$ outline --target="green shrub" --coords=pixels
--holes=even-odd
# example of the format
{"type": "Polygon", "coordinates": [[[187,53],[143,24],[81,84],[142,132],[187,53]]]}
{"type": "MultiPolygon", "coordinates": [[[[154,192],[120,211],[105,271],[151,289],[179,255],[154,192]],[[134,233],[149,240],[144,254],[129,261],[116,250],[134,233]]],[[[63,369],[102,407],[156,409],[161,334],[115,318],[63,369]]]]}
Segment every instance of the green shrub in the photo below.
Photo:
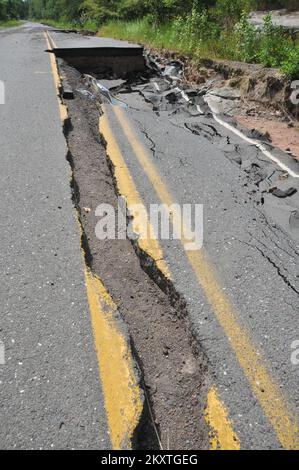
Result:
{"type": "Polygon", "coordinates": [[[263,28],[258,28],[250,23],[246,10],[241,11],[239,20],[232,29],[221,26],[213,9],[199,9],[195,2],[190,13],[184,16],[180,15],[171,21],[158,24],[154,15],[148,15],[141,19],[128,22],[118,21],[111,22],[101,29],[102,34],[111,35],[115,37],[146,43],[155,47],[167,48],[190,54],[196,59],[204,57],[237,60],[253,63],[260,63],[269,67],[279,67],[288,78],[299,78],[299,48],[282,28],[274,25],[270,14],[265,16],[263,28]]]}
{"type": "Polygon", "coordinates": [[[282,62],[281,67],[282,72],[289,78],[292,79],[299,79],[299,46],[293,48],[289,50],[288,54],[282,62]]]}
{"type": "Polygon", "coordinates": [[[288,55],[292,44],[289,38],[285,37],[284,30],[282,27],[274,25],[272,20],[272,16],[270,13],[265,16],[264,20],[263,31],[262,29],[260,48],[258,55],[259,61],[266,66],[271,67],[279,67],[288,55]]]}
{"type": "Polygon", "coordinates": [[[254,25],[252,25],[249,21],[247,13],[243,11],[239,22],[235,26],[234,32],[236,40],[236,59],[247,62],[252,62],[256,61],[258,52],[258,48],[261,34],[254,25]]]}
{"type": "Polygon", "coordinates": [[[232,29],[234,25],[241,17],[244,11],[249,12],[251,5],[250,0],[217,0],[216,5],[216,15],[218,19],[219,23],[223,24],[227,29],[232,29]]]}
{"type": "Polygon", "coordinates": [[[250,23],[247,15],[244,11],[240,20],[235,26],[236,50],[236,59],[248,62],[259,62],[266,66],[280,68],[285,75],[290,78],[299,77],[299,47],[297,47],[286,33],[283,28],[273,24],[272,17],[270,13],[265,16],[263,28],[260,30],[250,23]]]}
{"type": "Polygon", "coordinates": [[[184,17],[178,17],[174,22],[174,27],[177,33],[177,36],[181,46],[190,51],[200,48],[204,42],[207,42],[212,39],[214,40],[220,36],[220,27],[213,20],[206,9],[199,12],[195,6],[191,9],[191,13],[184,17]]]}

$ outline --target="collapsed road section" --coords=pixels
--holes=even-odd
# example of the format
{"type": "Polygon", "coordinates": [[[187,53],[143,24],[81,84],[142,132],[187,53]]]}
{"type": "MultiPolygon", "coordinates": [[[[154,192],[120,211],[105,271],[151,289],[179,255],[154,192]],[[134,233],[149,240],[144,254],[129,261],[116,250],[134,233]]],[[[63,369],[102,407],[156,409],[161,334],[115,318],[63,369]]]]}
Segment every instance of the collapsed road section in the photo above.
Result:
{"type": "MultiPolygon", "coordinates": [[[[293,338],[299,291],[296,264],[298,253],[296,223],[286,215],[297,211],[297,180],[265,155],[261,148],[224,125],[221,114],[217,120],[211,110],[206,94],[213,95],[212,83],[207,82],[199,89],[182,88],[177,64],[173,64],[161,75],[149,70],[119,79],[111,70],[83,70],[96,81],[100,80],[100,94],[90,87],[90,79],[74,68],[60,62],[61,70],[73,91],[74,99],[67,102],[70,120],[66,132],[74,174],[76,199],[89,250],[88,263],[109,290],[128,326],[139,366],[142,371],[149,405],[148,420],[152,426],[152,432],[141,432],[138,436],[155,436],[155,445],[166,448],[202,448],[208,446],[208,432],[214,431],[212,443],[213,448],[298,448],[298,435],[296,401],[296,382],[290,362],[289,349],[293,338]],[[204,204],[204,249],[188,253],[178,240],[159,240],[162,256],[147,256],[148,251],[127,240],[98,240],[95,234],[97,206],[101,203],[116,205],[118,194],[132,197],[145,203],[185,204],[197,202],[204,204]],[[112,106],[108,91],[119,94],[117,98],[127,107],[112,106]],[[286,205],[280,197],[281,192],[292,202],[286,205]]],[[[269,152],[296,173],[295,163],[263,141],[269,152]]],[[[143,439],[140,447],[150,448],[154,444],[143,439]]],[[[223,93],[217,90],[216,101],[223,98],[223,93]]],[[[229,101],[236,102],[236,93],[229,101]]]]}
{"type": "Polygon", "coordinates": [[[50,40],[52,48],[51,50],[58,58],[62,58],[82,72],[87,71],[92,71],[96,73],[108,73],[119,76],[125,76],[131,73],[145,71],[145,62],[143,54],[143,49],[141,46],[111,39],[77,35],[73,33],[67,35],[62,31],[58,30],[51,33],[50,40]]]}
{"type": "MultiPolygon", "coordinates": [[[[117,305],[120,313],[128,328],[133,352],[140,374],[145,397],[145,406],[140,423],[137,427],[132,445],[138,449],[196,449],[209,447],[209,430],[205,420],[206,390],[208,385],[206,360],[197,345],[193,343],[183,309],[178,312],[171,305],[167,297],[143,271],[129,240],[98,240],[95,234],[95,228],[97,221],[95,214],[97,206],[102,203],[109,204],[117,209],[117,194],[113,179],[113,169],[107,158],[105,145],[98,131],[99,110],[96,102],[87,100],[81,89],[75,92],[75,99],[67,102],[68,116],[64,129],[68,147],[68,159],[72,168],[73,179],[71,184],[73,193],[73,200],[78,211],[83,233],[82,244],[87,265],[102,281],[117,305]]],[[[72,67],[61,65],[60,72],[66,82],[74,89],[81,84],[81,74],[72,67]]],[[[111,375],[116,372],[111,368],[111,375]]]]}

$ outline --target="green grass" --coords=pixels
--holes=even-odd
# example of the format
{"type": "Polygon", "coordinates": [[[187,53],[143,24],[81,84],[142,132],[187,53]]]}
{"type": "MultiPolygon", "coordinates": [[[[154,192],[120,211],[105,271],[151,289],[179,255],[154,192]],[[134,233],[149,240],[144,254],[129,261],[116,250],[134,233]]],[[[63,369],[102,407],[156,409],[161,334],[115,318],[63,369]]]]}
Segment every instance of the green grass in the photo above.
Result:
{"type": "Polygon", "coordinates": [[[99,34],[101,36],[112,37],[117,39],[121,39],[144,44],[149,47],[160,49],[168,49],[191,57],[194,61],[198,61],[203,58],[217,59],[228,59],[235,60],[235,40],[229,33],[225,38],[217,39],[207,39],[203,41],[195,41],[191,44],[189,38],[183,38],[178,36],[178,31],[176,23],[170,23],[156,27],[150,24],[144,19],[130,22],[118,21],[112,21],[101,27],[99,34]]]}
{"type": "Polygon", "coordinates": [[[61,20],[58,21],[49,19],[40,19],[42,20],[38,20],[43,24],[54,27],[60,29],[71,29],[80,31],[82,30],[86,30],[91,31],[96,33],[99,29],[97,23],[91,20],[87,21],[83,24],[81,24],[74,22],[69,22],[61,20]]]}
{"type": "Polygon", "coordinates": [[[0,21],[0,28],[6,28],[15,27],[19,26],[23,24],[23,22],[18,20],[9,20],[7,21],[0,21]]]}
{"type": "Polygon", "coordinates": [[[275,34],[270,33],[265,39],[254,36],[254,42],[250,43],[250,34],[259,35],[248,31],[247,22],[243,27],[243,42],[240,42],[240,37],[232,30],[223,29],[217,32],[217,25],[204,21],[192,30],[188,25],[185,20],[181,19],[157,26],[153,25],[146,18],[134,21],[111,21],[101,27],[99,35],[141,43],[151,48],[168,49],[189,56],[193,62],[200,63],[202,58],[247,61],[261,63],[266,66],[279,67],[288,78],[299,79],[299,45],[292,44],[291,39],[285,39],[283,35],[275,34]]]}
{"type": "Polygon", "coordinates": [[[176,31],[172,24],[169,23],[158,27],[151,26],[145,18],[131,22],[119,21],[112,21],[103,26],[100,30],[99,35],[104,36],[111,37],[119,39],[123,39],[145,44],[148,46],[158,48],[165,48],[178,51],[179,52],[188,52],[186,45],[178,43],[176,31]]]}

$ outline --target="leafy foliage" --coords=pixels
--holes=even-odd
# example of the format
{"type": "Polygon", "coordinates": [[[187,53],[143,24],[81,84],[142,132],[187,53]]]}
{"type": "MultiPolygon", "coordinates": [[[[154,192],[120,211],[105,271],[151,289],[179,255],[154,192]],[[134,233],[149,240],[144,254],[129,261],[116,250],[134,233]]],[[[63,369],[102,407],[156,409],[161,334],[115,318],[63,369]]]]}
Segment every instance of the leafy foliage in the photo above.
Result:
{"type": "Polygon", "coordinates": [[[241,17],[238,23],[236,23],[234,30],[234,34],[236,41],[236,47],[235,51],[236,55],[236,59],[247,62],[253,62],[257,60],[258,56],[257,52],[259,46],[261,33],[250,23],[247,14],[244,12],[242,12],[241,17]]]}
{"type": "Polygon", "coordinates": [[[259,62],[268,67],[280,67],[285,74],[291,78],[299,77],[299,48],[285,32],[283,28],[273,24],[272,17],[270,13],[265,16],[263,28],[260,30],[254,27],[249,21],[247,16],[244,11],[240,20],[236,25],[234,33],[236,41],[236,59],[248,62],[259,62]]]}
{"type": "Polygon", "coordinates": [[[27,13],[27,3],[26,3],[21,0],[0,0],[0,21],[9,21],[15,19],[23,19],[26,17],[27,13]]]}
{"type": "Polygon", "coordinates": [[[265,18],[263,27],[259,30],[249,22],[248,13],[255,9],[291,8],[298,7],[298,0],[0,0],[0,21],[23,18],[27,16],[53,24],[97,30],[109,23],[111,28],[117,31],[116,35],[137,41],[145,41],[200,56],[218,57],[249,62],[258,62],[270,67],[280,67],[287,76],[297,78],[299,74],[299,47],[282,28],[274,25],[270,13],[265,18]]]}

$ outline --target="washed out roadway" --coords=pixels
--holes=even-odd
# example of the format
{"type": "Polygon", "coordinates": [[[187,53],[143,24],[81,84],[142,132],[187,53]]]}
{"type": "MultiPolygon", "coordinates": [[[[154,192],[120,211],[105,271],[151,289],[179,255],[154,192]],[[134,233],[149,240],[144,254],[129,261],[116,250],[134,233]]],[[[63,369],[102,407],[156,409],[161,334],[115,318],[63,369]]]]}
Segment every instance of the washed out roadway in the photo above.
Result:
{"type": "MultiPolygon", "coordinates": [[[[236,148],[244,161],[257,162],[262,159],[270,173],[277,169],[259,151],[205,115],[189,119],[183,113],[153,112],[151,104],[143,99],[141,86],[134,92],[119,95],[129,106],[128,110],[104,105],[105,117],[142,198],[147,207],[154,203],[204,204],[203,250],[187,253],[180,242],[164,240],[161,245],[175,287],[187,301],[188,312],[194,332],[209,359],[209,369],[220,396],[228,410],[235,431],[243,449],[298,448],[298,370],[291,360],[292,344],[298,337],[298,242],[296,237],[292,237],[264,211],[259,194],[256,198],[257,187],[248,177],[247,173],[231,160],[236,148]],[[201,126],[203,130],[196,136],[186,128],[185,121],[201,126]],[[216,129],[212,138],[207,130],[210,124],[216,129]]],[[[152,82],[146,88],[157,94],[157,88],[152,82]]],[[[104,135],[106,126],[102,124],[101,128],[104,135]]]]}
{"type": "MultiPolygon", "coordinates": [[[[161,83],[158,79],[158,88],[153,82],[143,91],[142,86],[120,97],[130,106],[127,111],[106,105],[103,109],[110,128],[140,195],[146,205],[159,202],[184,204],[197,203],[204,205],[203,250],[187,253],[180,242],[164,241],[160,243],[175,288],[187,302],[188,315],[195,335],[208,358],[211,381],[228,412],[229,418],[240,442],[241,448],[298,448],[298,379],[296,366],[291,362],[292,344],[299,336],[297,319],[298,305],[298,232],[289,233],[282,217],[270,210],[266,212],[261,204],[262,194],[254,192],[257,187],[244,170],[248,162],[260,164],[266,176],[281,170],[253,146],[233,134],[207,115],[207,109],[202,102],[203,115],[193,117],[161,110],[157,115],[143,97],[150,98],[150,89],[156,93],[161,83]],[[241,156],[242,167],[232,161],[236,153],[241,156]],[[195,135],[189,130],[195,125],[204,130],[195,135]]],[[[69,42],[70,36],[52,32],[51,36],[58,45],[69,42]]],[[[72,44],[82,45],[82,38],[71,34],[72,44]]],[[[297,195],[288,203],[297,207],[297,195]]],[[[287,183],[298,187],[297,181],[293,178],[287,183]]],[[[104,46],[108,41],[101,39],[104,46]]]]}
{"type": "MultiPolygon", "coordinates": [[[[212,139],[192,134],[180,119],[170,118],[168,113],[155,114],[138,91],[121,96],[129,105],[128,111],[105,106],[105,115],[137,188],[145,204],[165,202],[165,198],[180,203],[200,203],[204,205],[204,263],[200,254],[188,255],[179,242],[162,241],[161,245],[175,287],[187,301],[188,312],[194,333],[207,355],[212,381],[228,411],[230,420],[243,448],[298,448],[298,371],[291,361],[291,343],[298,338],[298,242],[268,217],[247,190],[248,180],[246,174],[228,158],[237,144],[243,157],[250,159],[261,157],[255,149],[213,122],[217,132],[212,139]]],[[[1,428],[3,447],[101,447],[109,446],[99,384],[95,374],[96,358],[93,349],[84,282],[79,237],[69,191],[69,169],[65,160],[65,144],[62,133],[53,80],[41,30],[31,25],[0,34],[1,79],[6,83],[6,105],[0,107],[1,129],[2,196],[0,201],[2,217],[1,276],[2,304],[1,337],[6,349],[6,365],[1,367],[1,428]]],[[[206,124],[206,116],[196,118],[197,124],[206,124]]]]}

